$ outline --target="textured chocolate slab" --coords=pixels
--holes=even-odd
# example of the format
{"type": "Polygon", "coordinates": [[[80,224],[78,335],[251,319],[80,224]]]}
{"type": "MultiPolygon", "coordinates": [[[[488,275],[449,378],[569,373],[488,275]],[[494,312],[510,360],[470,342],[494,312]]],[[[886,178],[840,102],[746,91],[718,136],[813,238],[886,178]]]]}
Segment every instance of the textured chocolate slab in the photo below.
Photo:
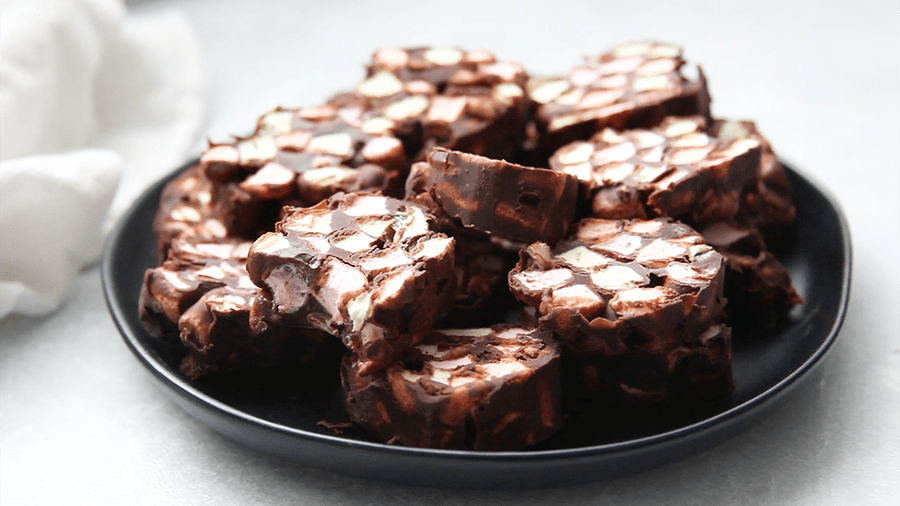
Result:
{"type": "Polygon", "coordinates": [[[370,132],[396,136],[404,141],[407,152],[415,159],[422,159],[435,145],[496,158],[508,158],[517,156],[521,139],[525,136],[526,125],[531,106],[524,89],[528,78],[524,67],[518,62],[498,61],[491,52],[483,50],[467,50],[451,47],[428,47],[406,48],[384,47],[376,51],[367,69],[367,77],[358,83],[352,91],[336,95],[330,103],[356,104],[366,110],[363,125],[370,132]]]}
{"type": "Polygon", "coordinates": [[[563,424],[562,395],[560,386],[561,348],[549,331],[527,326],[500,324],[489,327],[434,330],[381,373],[362,376],[360,360],[351,355],[343,360],[341,376],[346,396],[346,407],[351,420],[383,441],[413,447],[488,451],[515,450],[534,445],[552,435],[563,424]]]}
{"type": "Polygon", "coordinates": [[[394,355],[419,340],[445,312],[454,292],[453,239],[431,229],[433,221],[422,207],[378,194],[337,194],[311,208],[286,208],[286,217],[276,225],[276,230],[262,235],[250,249],[247,261],[249,278],[264,290],[252,312],[263,320],[283,321],[285,325],[314,328],[338,336],[366,365],[363,370],[375,370],[386,366],[394,355]]]}
{"type": "Polygon", "coordinates": [[[553,244],[565,234],[576,213],[578,182],[576,177],[556,171],[520,165],[462,152],[438,148],[429,153],[427,161],[414,165],[406,185],[406,198],[415,202],[422,202],[438,216],[445,215],[458,220],[462,226],[506,240],[526,243],[541,241],[553,244]]]}
{"type": "Polygon", "coordinates": [[[693,82],[681,72],[685,62],[680,47],[657,41],[635,41],[620,45],[598,56],[586,57],[584,63],[573,68],[565,77],[537,78],[531,80],[528,87],[529,97],[537,103],[536,117],[542,148],[551,152],[570,141],[587,138],[606,127],[619,129],[650,126],[656,124],[665,116],[698,114],[709,117],[710,99],[703,71],[698,67],[698,78],[693,82]]]}

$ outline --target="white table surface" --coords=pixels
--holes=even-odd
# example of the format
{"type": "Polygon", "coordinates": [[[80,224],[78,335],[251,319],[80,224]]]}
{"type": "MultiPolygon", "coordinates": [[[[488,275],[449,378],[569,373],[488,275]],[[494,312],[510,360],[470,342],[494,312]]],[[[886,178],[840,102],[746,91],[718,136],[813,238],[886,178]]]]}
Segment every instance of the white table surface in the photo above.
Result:
{"type": "Polygon", "coordinates": [[[895,266],[900,255],[900,71],[900,6],[896,1],[719,3],[694,1],[582,2],[341,2],[157,0],[130,3],[135,14],[176,7],[186,13],[199,38],[209,90],[209,113],[204,135],[218,141],[250,129],[259,114],[277,105],[293,106],[319,103],[334,91],[354,85],[374,48],[384,45],[454,45],[492,49],[500,58],[521,61],[534,74],[561,74],[586,55],[629,40],[651,38],[682,44],[689,61],[702,64],[709,78],[715,116],[755,119],[778,153],[831,192],[842,205],[850,226],[854,247],[852,296],[842,332],[819,374],[760,424],[703,454],[634,476],[576,487],[524,492],[480,492],[407,488],[308,469],[231,443],[172,404],[124,345],[106,310],[97,266],[82,272],[67,304],[48,318],[8,317],[0,323],[0,404],[3,425],[0,452],[0,501],[4,506],[58,504],[214,504],[218,505],[505,504],[900,504],[900,277],[895,266]]]}

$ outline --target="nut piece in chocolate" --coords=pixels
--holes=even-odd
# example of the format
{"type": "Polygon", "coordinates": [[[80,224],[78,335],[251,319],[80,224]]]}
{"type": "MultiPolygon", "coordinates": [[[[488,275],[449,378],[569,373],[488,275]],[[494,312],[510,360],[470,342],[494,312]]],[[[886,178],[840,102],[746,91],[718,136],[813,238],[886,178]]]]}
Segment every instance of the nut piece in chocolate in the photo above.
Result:
{"type": "Polygon", "coordinates": [[[447,310],[455,288],[454,239],[433,230],[433,218],[421,206],[375,194],[339,194],[313,207],[289,209],[284,219],[276,225],[276,231],[265,234],[253,243],[246,266],[253,282],[265,290],[253,314],[261,321],[276,320],[287,325],[315,328],[341,337],[347,347],[359,356],[362,372],[367,373],[385,367],[397,352],[402,351],[424,336],[447,310]]]}
{"type": "Polygon", "coordinates": [[[434,331],[381,373],[373,376],[363,376],[353,356],[345,358],[342,371],[348,413],[353,421],[385,441],[408,446],[489,451],[494,450],[515,450],[531,446],[547,438],[562,426],[559,349],[549,332],[509,325],[496,325],[492,327],[434,331]]]}

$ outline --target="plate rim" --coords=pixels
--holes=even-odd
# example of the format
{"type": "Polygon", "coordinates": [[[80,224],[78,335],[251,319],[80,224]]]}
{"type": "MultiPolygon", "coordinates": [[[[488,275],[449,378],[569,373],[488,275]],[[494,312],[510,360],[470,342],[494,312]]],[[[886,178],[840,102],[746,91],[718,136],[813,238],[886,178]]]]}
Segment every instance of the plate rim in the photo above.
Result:
{"type": "MultiPolygon", "coordinates": [[[[696,437],[727,422],[739,423],[768,403],[776,402],[817,369],[832,348],[843,324],[849,303],[852,275],[852,243],[847,219],[838,201],[816,181],[790,163],[779,159],[787,171],[810,186],[833,209],[842,241],[840,248],[845,260],[841,274],[841,291],[837,312],[825,338],[805,361],[780,380],[756,395],[736,405],[695,422],[669,430],[633,439],[578,447],[540,450],[487,452],[407,447],[353,439],[286,426],[245,412],[207,394],[180,377],[165,364],[154,358],[154,354],[122,319],[134,308],[123,308],[114,285],[114,253],[121,244],[126,225],[135,219],[143,203],[154,194],[160,192],[163,185],[198,160],[192,159],[160,179],[141,193],[117,221],[104,243],[101,267],[101,281],[108,310],[123,340],[140,362],[167,387],[164,393],[182,398],[173,400],[194,418],[199,418],[199,411],[212,410],[208,415],[226,417],[239,424],[249,424],[264,431],[272,431],[282,437],[297,438],[311,443],[353,450],[384,452],[404,458],[440,458],[472,463],[545,463],[556,460],[589,459],[640,450],[652,446],[669,444],[685,438],[696,437]],[[196,412],[184,403],[201,403],[196,412]]],[[[246,446],[248,442],[206,422],[209,427],[246,446]]],[[[725,438],[730,439],[740,433],[742,429],[725,438]]]]}

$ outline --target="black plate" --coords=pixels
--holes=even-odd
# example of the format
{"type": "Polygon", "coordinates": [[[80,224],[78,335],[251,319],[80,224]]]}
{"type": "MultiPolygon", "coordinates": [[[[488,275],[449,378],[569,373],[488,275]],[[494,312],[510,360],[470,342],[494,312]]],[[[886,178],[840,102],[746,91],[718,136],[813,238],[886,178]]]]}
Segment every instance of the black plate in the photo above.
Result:
{"type": "Polygon", "coordinates": [[[345,423],[336,368],[301,373],[283,370],[235,374],[224,378],[190,381],[179,371],[180,351],[161,345],[144,333],[137,311],[143,271],[156,263],[152,223],[165,179],[143,194],[119,223],[107,242],[102,269],[103,283],[109,309],[127,345],[160,382],[168,396],[184,410],[222,434],[248,446],[311,466],[349,475],[428,486],[454,487],[515,488],[555,486],[608,479],[653,468],[700,452],[729,439],[767,415],[820,364],[836,338],[845,312],[850,289],[851,251],[848,227],[836,203],[809,180],[788,168],[798,209],[798,229],[795,243],[779,254],[806,303],[795,308],[787,325],[777,331],[735,344],[733,357],[736,389],[729,397],[676,410],[653,408],[618,412],[615,417],[585,409],[572,413],[560,433],[529,451],[493,453],[406,448],[378,443],[353,428],[338,435],[318,422],[345,423]]]}

